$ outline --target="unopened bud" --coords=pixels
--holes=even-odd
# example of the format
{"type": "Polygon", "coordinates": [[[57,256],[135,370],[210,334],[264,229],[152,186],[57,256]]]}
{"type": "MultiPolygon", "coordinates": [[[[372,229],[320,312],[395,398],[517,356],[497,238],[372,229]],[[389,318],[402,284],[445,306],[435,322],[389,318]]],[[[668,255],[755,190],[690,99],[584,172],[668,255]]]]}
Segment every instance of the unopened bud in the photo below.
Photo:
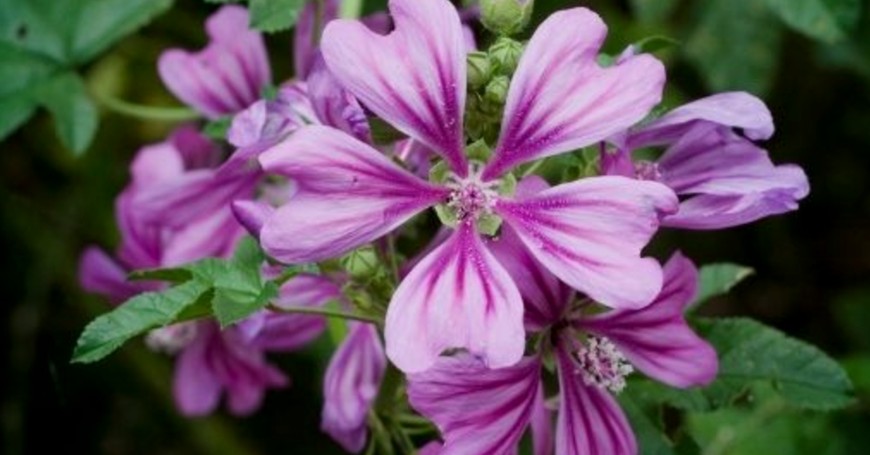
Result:
{"type": "Polygon", "coordinates": [[[481,23],[489,30],[500,35],[509,36],[520,32],[528,23],[532,13],[534,0],[481,0],[480,4],[481,12],[481,23]]]}
{"type": "Polygon", "coordinates": [[[484,95],[486,100],[502,106],[506,99],[510,81],[508,77],[504,76],[495,76],[486,87],[484,95]]]}
{"type": "Polygon", "coordinates": [[[376,276],[381,268],[377,251],[371,246],[364,246],[349,253],[341,259],[342,266],[351,277],[357,279],[367,279],[376,276]]]}
{"type": "Polygon", "coordinates": [[[475,89],[485,86],[490,79],[492,70],[489,59],[486,53],[477,51],[468,54],[467,58],[468,84],[470,88],[475,89]]]}
{"type": "Polygon", "coordinates": [[[492,45],[489,49],[489,56],[491,64],[493,67],[492,71],[497,74],[508,76],[512,75],[516,69],[524,48],[523,44],[510,38],[504,37],[500,37],[492,45]]]}

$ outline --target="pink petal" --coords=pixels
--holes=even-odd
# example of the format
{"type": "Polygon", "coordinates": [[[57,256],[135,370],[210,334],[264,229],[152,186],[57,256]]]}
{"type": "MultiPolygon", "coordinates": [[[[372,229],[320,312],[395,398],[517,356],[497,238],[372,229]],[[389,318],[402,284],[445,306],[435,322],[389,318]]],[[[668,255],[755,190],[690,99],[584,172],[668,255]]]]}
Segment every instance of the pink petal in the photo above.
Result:
{"type": "Polygon", "coordinates": [[[466,90],[465,40],[459,17],[454,7],[446,0],[391,0],[389,6],[396,28],[390,35],[383,36],[373,32],[359,21],[336,20],[326,26],[321,47],[328,67],[340,82],[367,107],[380,117],[411,137],[421,141],[443,156],[457,173],[463,176],[468,172],[463,150],[463,114],[466,90]]]}
{"type": "Polygon", "coordinates": [[[501,454],[514,452],[532,416],[541,385],[540,379],[541,363],[536,357],[526,357],[513,366],[491,370],[480,361],[468,355],[439,359],[431,370],[410,375],[408,379],[408,395],[411,406],[435,423],[438,427],[444,440],[443,450],[439,454],[501,454]]]}
{"type": "Polygon", "coordinates": [[[174,373],[173,386],[173,391],[176,404],[182,414],[189,416],[200,416],[209,414],[217,408],[223,386],[220,380],[209,365],[209,346],[213,336],[210,331],[204,330],[187,345],[178,357],[174,373]]]}
{"type": "Polygon", "coordinates": [[[587,178],[576,182],[563,184],[529,197],[517,200],[499,200],[495,210],[515,231],[533,256],[561,280],[603,304],[615,308],[637,308],[647,305],[660,291],[662,283],[661,268],[654,259],[640,257],[641,250],[657,230],[661,213],[671,213],[677,208],[677,199],[671,190],[661,184],[613,176],[587,178]]]}
{"type": "Polygon", "coordinates": [[[546,407],[545,400],[543,383],[540,381],[537,395],[531,413],[530,424],[532,440],[533,455],[552,455],[554,448],[553,415],[553,411],[546,407]]]}
{"type": "Polygon", "coordinates": [[[347,336],[333,356],[326,371],[324,381],[324,404],[321,428],[343,446],[347,451],[357,453],[364,449],[367,433],[367,416],[377,396],[387,365],[381,342],[376,328],[371,324],[353,323],[347,336]]]}
{"type": "Polygon", "coordinates": [[[161,266],[169,267],[183,264],[207,257],[225,257],[231,254],[238,240],[244,235],[245,231],[238,223],[229,207],[221,207],[211,214],[203,217],[180,229],[174,231],[165,237],[162,249],[161,266]]]}
{"type": "Polygon", "coordinates": [[[369,126],[365,113],[355,98],[341,87],[336,79],[328,69],[322,58],[318,53],[307,80],[311,102],[318,119],[323,124],[337,128],[357,138],[364,142],[371,143],[371,138],[369,126]]]}
{"type": "Polygon", "coordinates": [[[523,54],[509,90],[499,144],[483,175],[486,179],[498,177],[515,165],[590,145],[626,129],[643,118],[661,99],[665,76],[662,64],[650,55],[639,55],[613,67],[603,68],[597,64],[597,55],[606,34],[606,26],[596,14],[586,8],[574,8],[553,14],[539,26],[523,54]]]}
{"type": "Polygon", "coordinates": [[[683,311],[696,295],[698,275],[693,263],[679,253],[675,253],[664,267],[664,286],[658,297],[648,306],[639,310],[615,310],[578,321],[580,326],[594,333],[607,337],[616,345],[633,365],[651,377],[673,386],[682,388],[709,384],[714,379],[718,368],[717,354],[708,343],[696,335],[687,324],[683,316],[683,311]]]}
{"type": "Polygon", "coordinates": [[[322,2],[312,1],[306,2],[300,14],[294,29],[294,37],[293,42],[294,46],[293,53],[295,72],[295,78],[306,79],[311,72],[317,58],[317,43],[320,39],[324,25],[339,17],[339,12],[342,0],[326,0],[322,2]]]}
{"type": "Polygon", "coordinates": [[[657,163],[662,182],[674,189],[677,194],[692,196],[682,203],[678,213],[665,219],[663,225],[701,229],[725,228],[754,221],[760,218],[797,209],[799,200],[804,198],[809,192],[807,177],[799,167],[792,165],[775,166],[768,156],[767,152],[730,131],[708,125],[698,125],[689,130],[684,136],[667,150],[657,163]]]}
{"type": "Polygon", "coordinates": [[[756,140],[767,139],[772,136],[774,129],[771,113],[762,101],[749,93],[741,92],[726,92],[703,98],[676,108],[658,119],[636,130],[629,135],[628,142],[631,149],[672,143],[677,140],[693,126],[699,123],[707,123],[734,128],[740,128],[749,139],[756,140]]]}
{"type": "Polygon", "coordinates": [[[607,392],[594,386],[586,386],[580,377],[574,374],[575,367],[568,354],[561,349],[557,349],[557,364],[561,394],[556,429],[556,455],[580,455],[597,454],[620,455],[634,455],[638,453],[638,449],[634,434],[623,412],[613,397],[607,392]]]}
{"type": "Polygon", "coordinates": [[[271,76],[264,44],[261,35],[248,29],[248,13],[244,8],[233,5],[223,7],[207,20],[206,28],[211,40],[208,46],[201,51],[193,53],[177,49],[166,50],[158,59],[158,72],[166,87],[180,99],[209,118],[215,118],[240,111],[259,98],[262,87],[269,83],[271,76]]]}
{"type": "Polygon", "coordinates": [[[261,165],[268,172],[281,174],[296,180],[300,192],[268,219],[260,232],[262,244],[267,253],[279,260],[291,263],[313,262],[336,257],[388,233],[422,210],[444,199],[448,190],[430,184],[400,168],[379,152],[367,145],[335,129],[323,126],[309,126],[297,132],[287,140],[267,151],[260,158],[261,165]]]}
{"type": "Polygon", "coordinates": [[[131,282],[127,280],[128,270],[100,249],[95,247],[89,247],[83,253],[80,259],[78,271],[79,275],[79,281],[83,289],[89,292],[103,295],[110,299],[114,304],[120,303],[135,295],[148,290],[148,286],[140,282],[131,282]]]}
{"type": "MultiPolygon", "coordinates": [[[[253,344],[260,348],[271,351],[286,351],[298,349],[317,338],[325,329],[326,323],[323,317],[311,315],[291,314],[267,312],[264,325],[253,340],[253,344]]],[[[319,276],[303,274],[290,279],[280,287],[278,298],[271,302],[278,307],[287,306],[321,307],[332,301],[338,301],[341,297],[341,292],[338,286],[326,278],[319,276]]]]}
{"type": "Polygon", "coordinates": [[[499,368],[513,365],[521,358],[524,347],[524,334],[522,322],[522,301],[518,290],[507,272],[486,248],[474,228],[467,223],[461,223],[451,237],[422,260],[402,281],[393,296],[386,315],[385,336],[388,356],[398,368],[408,373],[423,371],[431,366],[446,348],[464,348],[483,359],[490,368],[499,368]]]}
{"type": "Polygon", "coordinates": [[[239,200],[233,202],[231,207],[236,220],[254,237],[259,239],[260,231],[266,220],[274,214],[275,210],[270,204],[264,202],[248,200],[239,200]]]}

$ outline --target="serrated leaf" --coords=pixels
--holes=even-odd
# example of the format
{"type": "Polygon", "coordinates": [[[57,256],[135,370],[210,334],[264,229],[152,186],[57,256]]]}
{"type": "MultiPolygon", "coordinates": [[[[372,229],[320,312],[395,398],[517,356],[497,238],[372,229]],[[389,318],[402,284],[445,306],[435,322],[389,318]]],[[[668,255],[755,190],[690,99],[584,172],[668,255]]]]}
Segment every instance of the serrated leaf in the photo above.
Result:
{"type": "Polygon", "coordinates": [[[300,12],[305,4],[306,0],[249,0],[250,15],[251,13],[250,22],[251,27],[264,32],[271,33],[288,29],[295,25],[300,12]]]}
{"type": "Polygon", "coordinates": [[[639,402],[632,395],[628,389],[625,393],[621,393],[617,397],[619,404],[627,416],[638,442],[640,455],[675,455],[673,445],[657,424],[647,415],[639,402]]]}
{"type": "Polygon", "coordinates": [[[147,281],[151,280],[156,281],[163,281],[178,284],[190,280],[193,276],[192,272],[187,268],[183,267],[177,268],[143,269],[131,272],[128,276],[128,280],[141,281],[147,281]]]}
{"type": "Polygon", "coordinates": [[[162,292],[147,292],[134,297],[111,311],[98,317],[87,326],[79,338],[73,354],[72,363],[90,363],[104,358],[130,339],[147,331],[170,324],[178,320],[185,310],[197,305],[210,289],[207,285],[198,281],[191,281],[162,292]]]}
{"type": "Polygon", "coordinates": [[[708,300],[713,297],[725,294],[747,277],[751,276],[755,272],[752,268],[730,263],[716,263],[702,266],[699,271],[699,278],[698,291],[694,301],[690,305],[690,310],[694,309],[708,300]]]}
{"type": "Polygon", "coordinates": [[[220,288],[216,289],[212,305],[213,312],[221,327],[226,327],[244,319],[267,306],[270,301],[277,297],[278,293],[278,286],[273,282],[266,282],[258,294],[252,294],[232,289],[220,288]]]}
{"type": "Polygon", "coordinates": [[[173,0],[77,0],[73,2],[81,5],[75,26],[70,36],[72,40],[70,51],[70,59],[76,64],[85,63],[104,51],[115,42],[137,30],[148,23],[154,18],[166,11],[172,6],[173,0]]]}
{"type": "Polygon", "coordinates": [[[860,16],[861,6],[861,0],[766,0],[766,4],[774,14],[790,27],[812,38],[829,43],[839,42],[846,38],[849,31],[853,29],[860,16]]]}
{"type": "Polygon", "coordinates": [[[780,23],[765,6],[763,2],[726,0],[708,0],[697,3],[701,13],[695,28],[686,40],[685,52],[689,60],[699,71],[710,88],[715,91],[744,90],[757,94],[763,94],[770,88],[777,66],[782,30],[780,23]]]}
{"type": "Polygon", "coordinates": [[[80,154],[89,146],[95,135],[98,123],[98,111],[86,91],[84,83],[79,75],[70,71],[62,73],[43,83],[39,88],[36,95],[41,105],[45,107],[53,116],[56,131],[63,144],[75,153],[80,154]]]}
{"type": "Polygon", "coordinates": [[[845,407],[853,401],[851,382],[840,365],[817,348],[750,319],[735,318],[731,319],[698,319],[695,324],[697,331],[713,345],[719,355],[719,373],[715,381],[708,387],[683,390],[672,389],[652,382],[633,384],[634,390],[648,400],[663,402],[675,407],[691,411],[708,411],[729,405],[745,393],[752,384],[765,383],[772,384],[775,391],[791,405],[814,410],[830,410],[845,407]]]}

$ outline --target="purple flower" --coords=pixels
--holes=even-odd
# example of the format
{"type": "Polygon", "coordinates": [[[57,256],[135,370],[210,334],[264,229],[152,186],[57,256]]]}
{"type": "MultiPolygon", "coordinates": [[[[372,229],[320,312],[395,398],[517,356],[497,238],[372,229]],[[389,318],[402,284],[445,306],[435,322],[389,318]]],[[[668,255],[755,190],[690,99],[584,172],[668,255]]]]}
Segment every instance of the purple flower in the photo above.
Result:
{"type": "Polygon", "coordinates": [[[213,119],[241,111],[260,98],[261,90],[271,81],[271,72],[264,43],[261,34],[248,29],[249,18],[247,10],[237,5],[228,5],[221,8],[207,20],[205,27],[211,42],[201,51],[193,53],[179,49],[171,49],[164,52],[158,60],[158,72],[165,85],[175,96],[207,117],[213,119]]]}
{"type": "MultiPolygon", "coordinates": [[[[618,309],[592,315],[581,305],[570,305],[574,297],[552,279],[546,279],[547,270],[528,253],[513,254],[525,248],[509,228],[500,239],[494,241],[493,250],[503,263],[513,263],[512,274],[522,288],[526,307],[538,327],[548,329],[543,339],[550,346],[542,351],[552,353],[560,389],[555,432],[555,453],[559,455],[602,453],[618,455],[637,453],[637,447],[633,432],[613,396],[626,386],[625,377],[636,368],[651,377],[675,387],[688,387],[710,383],[717,371],[716,352],[693,333],[681,315],[696,293],[697,271],[689,260],[677,252],[664,267],[664,287],[652,303],[642,309],[618,309]]],[[[409,398],[413,407],[436,423],[445,441],[441,454],[512,453],[527,427],[531,425],[535,455],[547,455],[553,452],[552,419],[544,404],[542,374],[548,373],[541,353],[523,359],[515,366],[494,370],[488,369],[479,360],[464,354],[439,359],[434,369],[409,376],[409,398]]]]}
{"type": "Polygon", "coordinates": [[[665,217],[662,222],[664,226],[693,229],[720,229],[748,223],[764,217],[797,210],[798,202],[810,192],[807,178],[802,169],[795,165],[774,165],[766,152],[751,141],[769,139],[774,129],[770,113],[761,101],[746,93],[734,92],[714,95],[682,106],[652,122],[616,138],[617,150],[602,152],[602,172],[611,175],[621,175],[664,183],[684,198],[677,213],[665,217]],[[657,161],[632,161],[631,152],[636,148],[666,146],[664,154],[657,161]],[[734,129],[741,129],[743,136],[739,135],[734,129]]]}
{"type": "Polygon", "coordinates": [[[334,77],[370,110],[441,156],[451,168],[443,184],[429,183],[399,167],[369,145],[335,128],[308,125],[259,157],[265,171],[291,177],[299,187],[296,195],[265,220],[259,237],[267,253],[287,263],[306,263],[336,257],[390,232],[427,207],[441,204],[456,220],[452,236],[418,263],[395,291],[386,318],[386,353],[405,372],[425,371],[447,348],[465,348],[492,367],[510,366],[521,359],[524,343],[521,297],[513,280],[484,244],[479,228],[498,216],[514,228],[529,251],[557,277],[594,298],[616,308],[636,308],[650,303],[662,286],[661,268],[655,260],[640,257],[640,251],[657,229],[659,214],[676,210],[677,199],[665,185],[616,177],[598,177],[561,185],[528,198],[514,198],[500,194],[503,174],[516,165],[599,142],[641,120],[660,99],[664,76],[661,62],[642,54],[612,68],[600,68],[595,60],[606,29],[598,16],[582,7],[554,14],[541,25],[528,44],[511,83],[500,140],[489,163],[469,162],[464,153],[463,116],[466,89],[465,44],[457,11],[445,0],[392,0],[390,7],[396,28],[389,36],[378,35],[356,21],[336,20],[327,25],[321,45],[326,63],[334,77]]]}
{"type": "Polygon", "coordinates": [[[349,452],[358,453],[364,448],[367,432],[367,416],[377,396],[387,365],[385,356],[378,332],[373,325],[353,322],[350,326],[349,333],[331,359],[324,378],[324,404],[321,428],[336,440],[349,452]]]}

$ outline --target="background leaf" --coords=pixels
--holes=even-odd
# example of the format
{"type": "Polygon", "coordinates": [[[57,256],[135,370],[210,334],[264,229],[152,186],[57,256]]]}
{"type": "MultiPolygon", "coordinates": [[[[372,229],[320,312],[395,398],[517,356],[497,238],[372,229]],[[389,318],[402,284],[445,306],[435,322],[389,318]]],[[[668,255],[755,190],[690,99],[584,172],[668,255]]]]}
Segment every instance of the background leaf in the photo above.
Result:
{"type": "Polygon", "coordinates": [[[854,27],[860,15],[861,5],[861,0],[766,0],[766,4],[778,17],[790,27],[813,38],[829,43],[833,43],[843,40],[854,27]]]}
{"type": "Polygon", "coordinates": [[[99,120],[97,109],[88,95],[83,81],[79,75],[71,71],[67,71],[56,76],[40,85],[37,96],[39,101],[52,115],[54,119],[56,132],[64,145],[78,155],[85,150],[91,142],[96,132],[99,120]]]}
{"type": "Polygon", "coordinates": [[[690,306],[690,309],[696,308],[710,298],[724,294],[744,279],[752,275],[755,271],[751,268],[731,263],[716,263],[702,266],[699,271],[699,280],[697,296],[694,301],[690,306]]]}
{"type": "Polygon", "coordinates": [[[285,30],[290,28],[296,23],[299,14],[305,4],[305,0],[250,0],[249,4],[251,19],[251,27],[269,33],[285,30]]]}

